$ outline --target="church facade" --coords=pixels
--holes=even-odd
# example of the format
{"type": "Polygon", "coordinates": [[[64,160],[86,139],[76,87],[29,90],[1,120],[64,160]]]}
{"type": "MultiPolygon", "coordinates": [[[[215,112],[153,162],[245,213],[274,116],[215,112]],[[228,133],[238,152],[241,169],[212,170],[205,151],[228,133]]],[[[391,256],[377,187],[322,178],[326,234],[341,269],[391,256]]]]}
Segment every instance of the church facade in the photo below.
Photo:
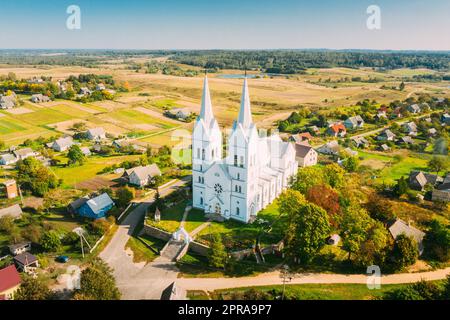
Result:
{"type": "Polygon", "coordinates": [[[193,131],[192,142],[193,207],[204,210],[206,214],[216,214],[228,219],[235,219],[246,223],[253,220],[258,212],[275,200],[278,195],[287,187],[291,177],[297,173],[298,167],[295,149],[291,142],[283,142],[278,135],[261,136],[252,120],[247,78],[244,79],[240,108],[238,118],[233,124],[231,132],[227,138],[227,153],[223,152],[223,135],[213,114],[208,82],[205,76],[200,114],[196,120],[193,131]]]}

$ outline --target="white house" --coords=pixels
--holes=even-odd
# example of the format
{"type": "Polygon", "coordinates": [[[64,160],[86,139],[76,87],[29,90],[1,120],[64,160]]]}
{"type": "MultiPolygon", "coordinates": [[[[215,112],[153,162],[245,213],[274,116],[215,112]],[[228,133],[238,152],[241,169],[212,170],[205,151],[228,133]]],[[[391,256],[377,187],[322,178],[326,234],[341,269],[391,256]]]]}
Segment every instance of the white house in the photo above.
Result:
{"type": "Polygon", "coordinates": [[[99,91],[105,90],[106,88],[106,86],[102,83],[98,83],[96,86],[96,90],[99,91]]]}
{"type": "Polygon", "coordinates": [[[155,176],[160,176],[161,172],[156,164],[152,164],[147,166],[141,166],[130,169],[125,172],[123,176],[125,178],[127,178],[129,183],[136,186],[141,187],[147,186],[155,176]]]}
{"type": "Polygon", "coordinates": [[[0,156],[0,164],[3,165],[8,165],[16,163],[18,160],[13,154],[7,153],[9,154],[4,154],[0,156]]]}
{"type": "Polygon", "coordinates": [[[63,152],[69,149],[74,143],[72,137],[64,137],[56,140],[52,145],[52,149],[58,152],[63,152]]]}
{"type": "Polygon", "coordinates": [[[291,178],[298,171],[298,164],[295,158],[295,149],[292,142],[283,142],[278,135],[266,136],[260,136],[252,118],[247,77],[244,81],[238,118],[234,123],[229,137],[227,154],[223,156],[222,147],[222,134],[213,113],[207,77],[205,77],[202,97],[201,112],[194,125],[192,147],[193,165],[193,207],[203,209],[205,213],[218,215],[226,219],[234,219],[244,222],[248,222],[255,218],[258,212],[263,209],[275,199],[287,186],[291,178]]]}
{"type": "Polygon", "coordinates": [[[351,117],[350,117],[344,121],[344,123],[345,127],[350,129],[363,128],[364,126],[364,121],[360,115],[355,116],[351,117]]]}
{"type": "Polygon", "coordinates": [[[317,163],[318,158],[318,154],[311,146],[299,143],[295,144],[296,155],[296,159],[300,167],[304,167],[316,165],[317,163]]]}
{"type": "Polygon", "coordinates": [[[36,151],[35,153],[31,148],[21,148],[23,149],[14,150],[13,152],[17,159],[19,160],[23,160],[29,157],[33,157],[37,155],[36,151]]]}
{"type": "Polygon", "coordinates": [[[99,140],[104,139],[106,138],[106,134],[104,129],[101,127],[96,127],[98,128],[93,128],[88,130],[86,133],[88,139],[91,140],[99,140]]]}
{"type": "Polygon", "coordinates": [[[388,129],[384,129],[381,134],[376,137],[377,140],[382,141],[394,141],[395,137],[396,137],[394,133],[390,130],[388,129]]]}
{"type": "Polygon", "coordinates": [[[46,102],[50,101],[50,98],[48,96],[41,94],[34,94],[33,96],[32,94],[31,101],[34,103],[39,103],[46,102]]]}

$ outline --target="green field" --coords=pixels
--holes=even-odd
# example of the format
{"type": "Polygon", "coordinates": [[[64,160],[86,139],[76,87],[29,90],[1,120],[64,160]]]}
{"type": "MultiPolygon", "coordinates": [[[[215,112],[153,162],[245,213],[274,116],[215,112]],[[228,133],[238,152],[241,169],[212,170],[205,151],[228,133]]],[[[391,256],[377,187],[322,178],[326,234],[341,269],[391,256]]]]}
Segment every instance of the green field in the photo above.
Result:
{"type": "Polygon", "coordinates": [[[143,113],[132,109],[121,109],[113,112],[108,115],[113,118],[127,124],[148,124],[156,126],[163,129],[169,129],[174,127],[174,125],[161,119],[154,118],[143,113]]]}
{"type": "Polygon", "coordinates": [[[8,117],[4,117],[0,118],[0,134],[8,134],[20,131],[26,130],[26,128],[25,128],[17,123],[18,122],[14,122],[8,117]]]}
{"type": "Polygon", "coordinates": [[[126,161],[130,161],[138,159],[140,155],[126,155],[124,156],[118,156],[106,157],[96,156],[88,157],[86,162],[81,166],[64,166],[67,162],[67,158],[61,156],[59,159],[61,160],[61,164],[57,167],[52,167],[52,171],[56,174],[58,178],[63,179],[64,186],[72,186],[78,183],[95,177],[103,168],[126,161]]]}

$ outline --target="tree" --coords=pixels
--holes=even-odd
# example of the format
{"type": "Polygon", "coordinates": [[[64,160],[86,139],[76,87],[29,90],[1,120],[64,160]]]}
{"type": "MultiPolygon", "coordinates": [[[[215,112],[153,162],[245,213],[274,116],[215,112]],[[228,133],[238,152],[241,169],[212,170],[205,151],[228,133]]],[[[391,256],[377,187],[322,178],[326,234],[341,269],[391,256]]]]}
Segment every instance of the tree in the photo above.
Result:
{"type": "Polygon", "coordinates": [[[448,166],[448,162],[444,156],[433,156],[433,158],[429,160],[428,165],[430,171],[436,172],[438,175],[441,171],[445,171],[446,170],[448,166]]]}
{"type": "Polygon", "coordinates": [[[67,155],[67,156],[69,160],[69,164],[77,164],[81,165],[83,164],[85,160],[85,156],[81,150],[79,146],[74,144],[74,145],[71,146],[67,155]]]}
{"type": "Polygon", "coordinates": [[[213,235],[208,254],[208,262],[211,267],[218,268],[224,268],[226,263],[227,255],[226,251],[221,238],[220,234],[217,233],[213,235]]]}
{"type": "Polygon", "coordinates": [[[25,159],[20,161],[19,161],[17,165],[18,175],[18,181],[22,188],[27,189],[37,196],[44,196],[49,190],[57,187],[60,182],[52,172],[47,168],[38,160],[33,157],[29,157],[25,159]]]}
{"type": "Polygon", "coordinates": [[[325,179],[330,186],[334,188],[338,188],[342,186],[343,185],[345,180],[344,179],[345,171],[342,167],[335,163],[333,163],[324,167],[323,172],[324,170],[324,175],[325,179]]]}
{"type": "Polygon", "coordinates": [[[327,213],[323,209],[316,205],[311,203],[306,203],[297,208],[296,214],[293,220],[286,230],[285,237],[286,253],[288,257],[303,264],[309,263],[317,254],[325,244],[325,240],[329,236],[330,226],[327,213]]]}
{"type": "Polygon", "coordinates": [[[73,124],[72,129],[78,132],[85,131],[87,130],[87,127],[85,122],[77,122],[73,124]]]}
{"type": "Polygon", "coordinates": [[[24,276],[22,280],[21,285],[13,297],[17,300],[47,300],[52,299],[53,295],[50,289],[45,285],[43,281],[37,278],[36,279],[29,276],[24,276]]]}
{"type": "Polygon", "coordinates": [[[367,232],[372,222],[367,212],[363,209],[355,204],[350,206],[345,210],[342,221],[341,226],[342,230],[344,230],[342,245],[344,250],[348,252],[348,259],[351,259],[352,255],[353,254],[359,251],[367,236],[367,232]]]}
{"type": "Polygon", "coordinates": [[[405,85],[403,81],[402,81],[399,86],[399,90],[402,91],[405,89],[405,85]]]}
{"type": "Polygon", "coordinates": [[[439,286],[432,282],[428,282],[422,279],[421,281],[408,285],[404,287],[388,291],[383,295],[383,300],[434,300],[441,299],[445,295],[445,291],[441,290],[439,286]]]}
{"type": "Polygon", "coordinates": [[[408,192],[409,189],[408,184],[405,178],[402,176],[397,182],[397,183],[394,187],[394,194],[399,197],[400,197],[408,192]]]}
{"type": "Polygon", "coordinates": [[[380,221],[384,223],[396,217],[395,216],[391,202],[384,198],[374,193],[369,196],[368,201],[365,206],[371,217],[376,220],[380,221]]]}
{"type": "Polygon", "coordinates": [[[34,243],[39,243],[42,235],[40,227],[34,224],[29,224],[23,231],[22,236],[26,239],[34,243]]]}
{"type": "Polygon", "coordinates": [[[331,188],[325,185],[317,185],[310,188],[307,193],[306,198],[309,201],[317,205],[325,210],[329,214],[330,221],[333,226],[337,226],[337,219],[336,215],[340,214],[339,194],[331,188]]]}
{"type": "Polygon", "coordinates": [[[443,137],[439,137],[435,142],[433,148],[433,152],[436,154],[443,155],[447,155],[448,153],[448,138],[443,137]]]}
{"type": "Polygon", "coordinates": [[[126,185],[125,187],[120,188],[116,191],[115,196],[116,194],[116,202],[119,208],[120,207],[125,207],[134,199],[135,195],[135,191],[126,185]]]}
{"type": "Polygon", "coordinates": [[[392,252],[392,256],[394,260],[395,267],[400,270],[410,265],[414,264],[417,259],[419,254],[417,244],[413,238],[409,237],[404,234],[400,234],[396,239],[392,252]]]}
{"type": "Polygon", "coordinates": [[[366,237],[363,243],[361,243],[360,250],[355,253],[355,261],[358,265],[362,266],[377,265],[381,265],[385,260],[388,246],[389,242],[389,236],[388,232],[380,222],[374,222],[368,230],[366,237]]]}
{"type": "Polygon", "coordinates": [[[298,209],[306,203],[305,197],[298,191],[290,189],[288,189],[281,194],[278,200],[280,214],[287,216],[288,220],[288,225],[292,224],[297,213],[298,209]]]}
{"type": "Polygon", "coordinates": [[[351,172],[355,172],[357,169],[359,165],[359,161],[357,157],[351,156],[353,157],[349,157],[344,161],[343,166],[344,167],[346,171],[351,172]]]}
{"type": "Polygon", "coordinates": [[[13,217],[9,215],[4,215],[6,216],[0,217],[0,231],[2,231],[6,233],[10,233],[14,226],[14,219],[13,217]]]}
{"type": "Polygon", "coordinates": [[[4,150],[6,147],[6,145],[4,141],[0,140],[0,150],[4,150]]]}
{"type": "Polygon", "coordinates": [[[296,176],[292,185],[292,188],[304,194],[306,194],[311,187],[315,185],[318,185],[327,183],[324,176],[324,170],[316,166],[312,166],[310,167],[302,168],[298,170],[297,176],[296,176]]]}
{"type": "Polygon", "coordinates": [[[114,277],[112,274],[112,270],[102,259],[96,258],[89,263],[88,267],[81,272],[80,285],[80,289],[77,290],[74,296],[74,299],[79,300],[120,300],[121,295],[116,285],[114,277]]]}
{"type": "Polygon", "coordinates": [[[59,236],[57,232],[53,230],[52,230],[45,232],[42,236],[40,243],[44,250],[51,252],[54,252],[58,250],[61,245],[61,241],[59,236]]]}
{"type": "Polygon", "coordinates": [[[424,238],[425,251],[428,256],[434,259],[444,262],[448,261],[450,258],[450,227],[444,224],[437,220],[432,220],[430,223],[430,227],[424,238]]]}

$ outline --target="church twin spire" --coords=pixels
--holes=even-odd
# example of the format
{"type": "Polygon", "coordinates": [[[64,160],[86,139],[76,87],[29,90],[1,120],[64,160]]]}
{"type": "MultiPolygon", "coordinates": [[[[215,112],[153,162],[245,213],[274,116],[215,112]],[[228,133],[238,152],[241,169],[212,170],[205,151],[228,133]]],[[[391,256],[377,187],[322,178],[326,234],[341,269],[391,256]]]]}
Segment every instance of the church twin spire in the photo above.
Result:
{"type": "MultiPolygon", "coordinates": [[[[237,123],[240,123],[244,129],[249,128],[253,122],[252,119],[251,108],[248,87],[247,78],[245,75],[244,82],[242,92],[240,109],[239,112],[237,123]]],[[[203,119],[204,123],[209,127],[214,119],[211,100],[210,96],[208,80],[207,76],[205,75],[203,88],[202,101],[200,113],[200,119],[203,119]]]]}

